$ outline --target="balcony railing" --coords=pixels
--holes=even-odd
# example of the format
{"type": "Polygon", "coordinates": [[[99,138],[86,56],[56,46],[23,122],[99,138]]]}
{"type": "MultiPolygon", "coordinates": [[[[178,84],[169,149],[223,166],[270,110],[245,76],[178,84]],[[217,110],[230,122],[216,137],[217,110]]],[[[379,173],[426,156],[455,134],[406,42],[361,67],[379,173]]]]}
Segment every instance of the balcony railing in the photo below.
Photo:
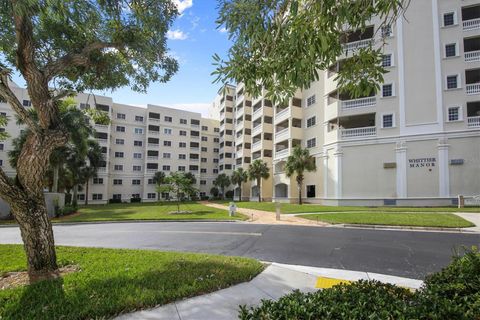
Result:
{"type": "Polygon", "coordinates": [[[480,83],[476,83],[472,84],[467,84],[466,87],[466,92],[468,95],[479,94],[480,94],[480,83]]]}
{"type": "Polygon", "coordinates": [[[360,137],[364,137],[375,136],[376,134],[376,127],[362,127],[360,128],[341,129],[341,138],[344,139],[360,137]]]}
{"type": "Polygon", "coordinates": [[[473,62],[480,61],[480,50],[476,51],[465,52],[465,62],[473,62]]]}
{"type": "Polygon", "coordinates": [[[255,160],[261,158],[261,152],[257,153],[256,153],[252,155],[252,159],[255,160]]]}
{"type": "Polygon", "coordinates": [[[373,43],[373,39],[365,39],[359,41],[351,42],[343,44],[342,46],[345,51],[354,51],[359,49],[368,47],[372,45],[373,43]]]}
{"type": "Polygon", "coordinates": [[[275,158],[281,158],[285,157],[289,155],[289,149],[287,148],[284,149],[279,151],[275,151],[275,158]]]}
{"type": "Polygon", "coordinates": [[[341,107],[343,110],[347,110],[351,109],[375,106],[376,102],[376,98],[374,97],[368,97],[364,98],[356,99],[351,100],[341,101],[341,107]]]}
{"type": "Polygon", "coordinates": [[[161,133],[158,131],[154,131],[150,130],[148,131],[149,135],[158,135],[161,133]]]}
{"type": "Polygon", "coordinates": [[[152,143],[148,143],[148,147],[159,147],[159,144],[152,143]]]}
{"type": "Polygon", "coordinates": [[[255,111],[254,112],[252,118],[254,118],[262,113],[262,108],[259,108],[255,111]]]}
{"type": "Polygon", "coordinates": [[[261,146],[261,140],[258,141],[252,144],[252,149],[255,149],[261,146]]]}
{"type": "Polygon", "coordinates": [[[256,126],[255,126],[252,131],[252,135],[255,135],[261,132],[262,128],[262,125],[260,124],[256,126]]]}
{"type": "Polygon", "coordinates": [[[108,125],[96,124],[95,123],[95,128],[98,129],[106,130],[108,129],[108,125]]]}
{"type": "Polygon", "coordinates": [[[479,128],[480,126],[480,116],[476,116],[472,117],[467,117],[468,127],[479,128]]]}
{"type": "Polygon", "coordinates": [[[149,156],[148,155],[147,160],[158,160],[159,157],[157,156],[149,156]]]}
{"type": "Polygon", "coordinates": [[[288,130],[289,132],[288,128],[289,130],[288,126],[287,128],[285,128],[275,133],[275,140],[279,140],[280,139],[285,137],[283,136],[288,136],[288,130]]]}
{"type": "Polygon", "coordinates": [[[478,19],[475,19],[463,21],[463,30],[466,31],[478,29],[480,29],[480,18],[476,18],[478,19]]]}
{"type": "Polygon", "coordinates": [[[159,169],[147,169],[147,173],[156,173],[158,170],[159,169]]]}
{"type": "Polygon", "coordinates": [[[107,145],[108,143],[108,139],[100,139],[98,138],[96,139],[99,144],[102,145],[107,145]]]}
{"type": "Polygon", "coordinates": [[[275,116],[277,117],[277,118],[282,116],[288,113],[290,109],[291,108],[286,108],[284,109],[279,112],[277,112],[275,116]]]}
{"type": "Polygon", "coordinates": [[[107,170],[107,168],[105,167],[101,167],[97,168],[97,171],[100,172],[106,172],[107,170]]]}
{"type": "Polygon", "coordinates": [[[153,122],[157,123],[160,122],[160,119],[153,118],[149,118],[149,122],[153,122]]]}

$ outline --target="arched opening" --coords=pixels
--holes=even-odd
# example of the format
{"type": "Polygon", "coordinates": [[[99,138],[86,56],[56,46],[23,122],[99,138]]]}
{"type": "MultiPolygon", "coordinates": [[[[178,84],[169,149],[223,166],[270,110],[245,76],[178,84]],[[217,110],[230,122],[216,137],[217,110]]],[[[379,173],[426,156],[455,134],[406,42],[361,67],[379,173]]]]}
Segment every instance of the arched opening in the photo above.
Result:
{"type": "Polygon", "coordinates": [[[288,196],[288,185],[284,183],[280,183],[280,184],[275,185],[275,198],[287,198],[288,196]]]}
{"type": "Polygon", "coordinates": [[[242,201],[241,200],[242,195],[240,193],[241,189],[237,186],[234,190],[234,200],[238,201],[242,201]]]}

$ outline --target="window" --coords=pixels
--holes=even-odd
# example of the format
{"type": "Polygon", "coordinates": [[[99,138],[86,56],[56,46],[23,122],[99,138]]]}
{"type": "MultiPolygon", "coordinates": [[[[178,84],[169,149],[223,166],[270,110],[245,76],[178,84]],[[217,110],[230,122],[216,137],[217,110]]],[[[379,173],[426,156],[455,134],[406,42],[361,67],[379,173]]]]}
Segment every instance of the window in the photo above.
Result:
{"type": "Polygon", "coordinates": [[[316,194],[315,196],[316,190],[316,186],[314,185],[307,185],[306,188],[307,194],[307,198],[315,198],[316,194]]]}
{"type": "Polygon", "coordinates": [[[171,157],[171,153],[163,153],[163,158],[166,159],[170,159],[171,157]]]}
{"type": "Polygon", "coordinates": [[[124,145],[125,144],[125,140],[123,139],[116,139],[115,143],[118,145],[124,145]]]}
{"type": "Polygon", "coordinates": [[[391,84],[386,84],[382,86],[382,96],[385,97],[392,97],[394,95],[393,92],[393,85],[391,84]]]}
{"type": "Polygon", "coordinates": [[[171,135],[172,133],[172,129],[168,128],[164,128],[164,134],[167,135],[171,135]]]}
{"type": "Polygon", "coordinates": [[[154,193],[148,193],[147,196],[148,199],[156,199],[156,194],[154,193]]]}
{"type": "Polygon", "coordinates": [[[179,142],[179,148],[186,148],[187,145],[186,142],[179,142]]]}
{"type": "Polygon", "coordinates": [[[141,128],[135,128],[134,131],[135,134],[143,134],[144,132],[145,131],[141,128]]]}
{"type": "Polygon", "coordinates": [[[23,106],[26,107],[31,107],[31,105],[32,105],[30,100],[23,100],[23,106]]]}
{"type": "Polygon", "coordinates": [[[93,178],[93,184],[100,185],[102,185],[104,183],[104,179],[102,178],[93,178]]]}
{"type": "Polygon", "coordinates": [[[220,173],[219,172],[218,169],[213,169],[213,173],[216,174],[220,173]]]}
{"type": "Polygon", "coordinates": [[[135,140],[134,142],[134,146],[138,147],[142,147],[143,145],[143,141],[141,141],[135,140]]]}
{"type": "Polygon", "coordinates": [[[170,171],[171,167],[170,169],[170,165],[163,165],[162,168],[163,171],[170,171]]]}
{"type": "Polygon", "coordinates": [[[448,12],[450,13],[445,13],[443,16],[443,25],[446,26],[451,26],[455,25],[455,13],[453,12],[448,12]]]}
{"type": "Polygon", "coordinates": [[[307,142],[307,148],[312,148],[316,147],[316,138],[310,138],[312,139],[308,139],[307,142]]]}
{"type": "Polygon", "coordinates": [[[85,199],[85,194],[78,194],[77,199],[81,201],[84,201],[85,199]]]}
{"type": "Polygon", "coordinates": [[[448,108],[448,121],[456,121],[460,120],[460,107],[452,107],[448,108]]]}
{"type": "Polygon", "coordinates": [[[114,170],[117,171],[123,171],[123,165],[114,165],[114,170]]]}
{"type": "Polygon", "coordinates": [[[208,161],[207,158],[201,158],[201,162],[204,163],[206,163],[208,161]]]}
{"type": "Polygon", "coordinates": [[[458,88],[458,75],[450,75],[452,76],[447,76],[447,89],[454,89],[458,88]]]}
{"type": "Polygon", "coordinates": [[[116,126],[116,132],[125,132],[125,127],[123,126],[116,126]]]}
{"type": "Polygon", "coordinates": [[[142,167],[138,165],[134,165],[132,169],[134,170],[132,171],[138,172],[142,170],[141,167],[142,169],[142,167]]]}
{"type": "Polygon", "coordinates": [[[3,161],[4,160],[0,159],[0,167],[4,166],[3,165],[3,161]]]}
{"type": "Polygon", "coordinates": [[[307,119],[307,128],[309,128],[316,125],[316,116],[314,116],[307,119]]]}
{"type": "Polygon", "coordinates": [[[92,194],[92,199],[95,200],[103,200],[103,194],[92,194]]]}
{"type": "Polygon", "coordinates": [[[219,163],[219,159],[215,158],[214,160],[213,158],[213,163],[219,163]]]}
{"type": "Polygon", "coordinates": [[[186,167],[184,166],[178,166],[178,171],[185,172],[186,171],[186,167]]]}
{"type": "Polygon", "coordinates": [[[208,126],[202,126],[202,131],[208,131],[208,126]]]}
{"type": "Polygon", "coordinates": [[[168,116],[165,116],[164,119],[165,122],[170,122],[171,124],[172,120],[172,117],[168,116]]]}
{"type": "Polygon", "coordinates": [[[208,151],[207,147],[201,147],[201,151],[203,152],[207,152],[208,151]]]}
{"type": "Polygon", "coordinates": [[[187,136],[187,131],[183,130],[180,130],[179,133],[180,136],[187,136]]]}
{"type": "Polygon", "coordinates": [[[218,153],[219,152],[219,148],[215,148],[213,149],[214,153],[218,153]]]}
{"type": "Polygon", "coordinates": [[[185,124],[186,125],[188,123],[187,119],[180,119],[180,124],[185,124]]]}
{"type": "Polygon", "coordinates": [[[200,172],[203,173],[207,173],[207,169],[205,168],[201,168],[200,172]]]}
{"type": "Polygon", "coordinates": [[[316,103],[316,97],[317,96],[313,95],[307,98],[307,107],[308,107],[316,103]]]}
{"type": "Polygon", "coordinates": [[[394,118],[393,114],[387,114],[382,116],[382,128],[393,128],[394,126],[394,118]]]}
{"type": "Polygon", "coordinates": [[[186,160],[186,154],[179,154],[179,159],[182,160],[186,160]]]}
{"type": "Polygon", "coordinates": [[[117,113],[116,116],[117,119],[125,120],[126,119],[126,115],[122,113],[117,113]]]}
{"type": "Polygon", "coordinates": [[[205,180],[200,180],[200,185],[206,185],[207,183],[207,181],[205,180]]]}
{"type": "Polygon", "coordinates": [[[219,138],[214,138],[214,142],[216,143],[219,143],[219,138]]]}
{"type": "Polygon", "coordinates": [[[133,155],[134,159],[142,159],[142,153],[134,153],[133,155]]]}
{"type": "Polygon", "coordinates": [[[171,147],[172,145],[171,141],[164,141],[163,145],[167,147],[171,147]]]}
{"type": "Polygon", "coordinates": [[[384,25],[383,27],[382,25],[381,32],[382,38],[386,38],[391,37],[393,33],[392,30],[392,26],[390,25],[384,25]]]}
{"type": "Polygon", "coordinates": [[[112,197],[114,200],[121,200],[122,196],[121,194],[113,194],[112,197]]]}
{"type": "Polygon", "coordinates": [[[4,144],[0,144],[0,151],[4,151],[4,144]]]}
{"type": "Polygon", "coordinates": [[[214,132],[217,133],[221,132],[220,131],[219,128],[214,128],[214,132]]]}
{"type": "Polygon", "coordinates": [[[151,178],[147,180],[148,184],[151,185],[155,184],[154,180],[155,179],[151,178]]]}
{"type": "Polygon", "coordinates": [[[90,109],[90,104],[82,103],[80,103],[80,109],[82,110],[86,109],[90,109]]]}
{"type": "Polygon", "coordinates": [[[115,152],[115,158],[124,158],[124,152],[115,152]]]}
{"type": "Polygon", "coordinates": [[[132,185],[141,185],[141,180],[139,179],[133,179],[132,181],[132,185]]]}
{"type": "Polygon", "coordinates": [[[382,67],[391,67],[392,65],[392,54],[386,54],[382,56],[382,67]]]}
{"type": "Polygon", "coordinates": [[[123,184],[123,180],[121,179],[113,179],[113,185],[121,185],[123,184]]]}
{"type": "Polygon", "coordinates": [[[135,116],[135,121],[138,122],[144,122],[144,117],[142,116],[135,116]]]}
{"type": "Polygon", "coordinates": [[[454,43],[452,44],[447,44],[445,47],[445,57],[453,57],[457,56],[456,44],[454,43]]]}
{"type": "Polygon", "coordinates": [[[204,136],[202,136],[201,139],[201,141],[206,142],[208,141],[208,137],[204,136]]]}

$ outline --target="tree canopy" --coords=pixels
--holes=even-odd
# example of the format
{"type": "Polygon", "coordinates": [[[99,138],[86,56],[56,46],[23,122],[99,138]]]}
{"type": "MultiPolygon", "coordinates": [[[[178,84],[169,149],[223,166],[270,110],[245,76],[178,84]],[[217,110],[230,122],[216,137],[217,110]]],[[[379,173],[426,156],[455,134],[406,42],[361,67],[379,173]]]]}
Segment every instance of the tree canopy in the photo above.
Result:
{"type": "MultiPolygon", "coordinates": [[[[217,20],[218,27],[225,27],[228,31],[229,37],[233,42],[226,59],[214,54],[214,64],[217,68],[213,73],[219,82],[243,82],[247,92],[254,96],[259,96],[263,87],[267,92],[267,96],[276,101],[281,101],[292,96],[298,88],[308,88],[312,82],[319,79],[319,70],[325,70],[337,61],[338,57],[345,53],[345,49],[342,45],[351,32],[365,29],[373,17],[378,17],[382,23],[376,26],[378,31],[383,26],[391,25],[406,9],[410,0],[281,0],[258,1],[254,0],[219,0],[219,16],[217,20]]],[[[347,90],[355,96],[366,95],[377,89],[386,70],[380,65],[382,50],[375,44],[350,53],[352,59],[347,59],[338,74],[337,79],[342,90],[347,90]]]]}

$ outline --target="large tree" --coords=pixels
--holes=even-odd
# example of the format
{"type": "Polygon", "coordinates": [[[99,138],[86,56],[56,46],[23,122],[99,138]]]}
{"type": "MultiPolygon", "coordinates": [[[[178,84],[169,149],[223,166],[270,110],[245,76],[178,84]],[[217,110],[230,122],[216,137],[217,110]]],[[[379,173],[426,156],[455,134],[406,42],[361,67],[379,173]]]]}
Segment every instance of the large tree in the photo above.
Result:
{"type": "Polygon", "coordinates": [[[302,205],[302,191],[304,179],[304,173],[309,172],[316,171],[316,166],[315,157],[311,156],[308,149],[306,147],[305,149],[300,146],[296,146],[293,150],[291,155],[287,159],[285,169],[287,177],[292,177],[290,176],[296,175],[296,179],[298,190],[298,204],[302,205]]]}
{"type": "Polygon", "coordinates": [[[253,181],[256,181],[256,185],[258,189],[258,197],[260,203],[262,200],[261,183],[262,179],[268,179],[270,176],[269,168],[266,162],[262,161],[261,159],[257,159],[250,164],[248,170],[249,179],[253,181]]]}
{"type": "Polygon", "coordinates": [[[177,213],[180,213],[180,204],[184,199],[184,195],[190,195],[198,192],[193,183],[191,176],[179,171],[180,172],[172,172],[169,176],[165,177],[164,184],[157,186],[157,193],[172,193],[176,199],[177,207],[177,213]]]}
{"type": "Polygon", "coordinates": [[[31,282],[43,279],[54,278],[59,275],[51,223],[48,218],[43,191],[43,182],[51,154],[55,149],[64,145],[68,140],[68,135],[59,113],[59,101],[72,93],[72,91],[115,89],[124,86],[130,86],[133,90],[144,91],[152,81],[167,82],[178,69],[177,61],[168,55],[165,35],[179,11],[171,0],[119,0],[115,1],[93,0],[88,1],[66,0],[5,0],[0,7],[0,49],[2,60],[0,64],[0,97],[7,102],[30,131],[17,161],[17,176],[13,183],[0,169],[0,197],[8,202],[14,217],[19,225],[27,256],[29,277],[31,282]],[[20,73],[26,83],[29,97],[38,116],[38,120],[31,117],[10,87],[9,78],[13,71],[20,73]]]}
{"type": "MultiPolygon", "coordinates": [[[[312,82],[318,80],[320,76],[319,70],[325,70],[337,62],[338,57],[345,53],[346,49],[342,44],[348,41],[350,35],[365,29],[373,17],[379,17],[380,23],[376,25],[377,30],[392,25],[404,12],[411,0],[271,0],[267,1],[249,0],[219,0],[219,16],[217,20],[217,26],[226,28],[233,43],[228,53],[228,59],[224,60],[218,55],[214,55],[215,73],[219,82],[243,82],[247,92],[254,96],[259,96],[263,87],[267,90],[267,96],[276,101],[282,101],[292,96],[298,88],[308,88],[312,82]]],[[[369,95],[378,88],[386,71],[381,65],[382,49],[380,44],[376,43],[361,49],[348,52],[350,59],[344,60],[337,76],[340,89],[354,96],[369,95]]]]}
{"type": "Polygon", "coordinates": [[[233,172],[230,179],[232,183],[233,184],[238,186],[239,190],[239,201],[243,200],[242,199],[242,184],[248,181],[248,174],[242,167],[238,168],[234,171],[233,172]]]}
{"type": "Polygon", "coordinates": [[[214,186],[218,187],[221,191],[221,195],[222,199],[225,199],[225,189],[229,187],[231,185],[231,181],[229,177],[226,174],[222,173],[220,174],[219,174],[213,182],[214,186]]]}

